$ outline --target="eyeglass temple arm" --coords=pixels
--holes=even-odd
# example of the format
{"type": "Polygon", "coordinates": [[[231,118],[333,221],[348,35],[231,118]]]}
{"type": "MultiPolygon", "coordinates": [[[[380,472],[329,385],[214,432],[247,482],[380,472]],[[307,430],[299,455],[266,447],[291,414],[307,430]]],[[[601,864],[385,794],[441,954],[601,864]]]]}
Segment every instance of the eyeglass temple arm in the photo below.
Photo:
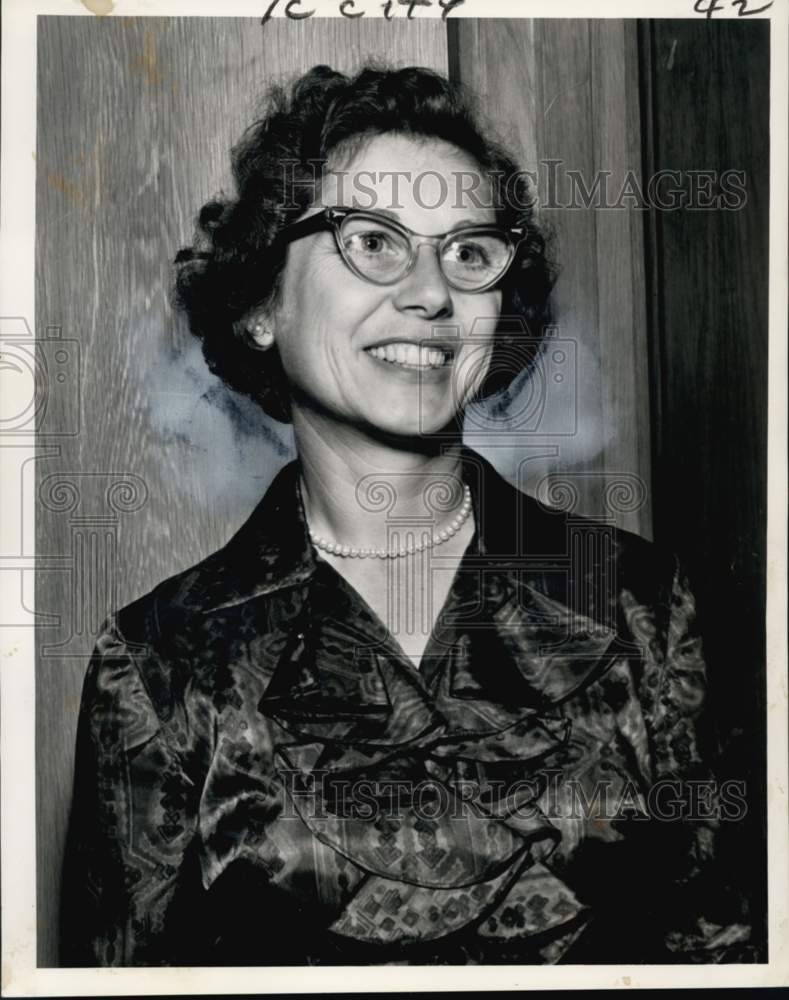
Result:
{"type": "Polygon", "coordinates": [[[332,209],[325,208],[321,211],[313,214],[304,219],[286,225],[275,237],[275,242],[280,240],[287,242],[326,229],[331,223],[330,213],[332,209]]]}

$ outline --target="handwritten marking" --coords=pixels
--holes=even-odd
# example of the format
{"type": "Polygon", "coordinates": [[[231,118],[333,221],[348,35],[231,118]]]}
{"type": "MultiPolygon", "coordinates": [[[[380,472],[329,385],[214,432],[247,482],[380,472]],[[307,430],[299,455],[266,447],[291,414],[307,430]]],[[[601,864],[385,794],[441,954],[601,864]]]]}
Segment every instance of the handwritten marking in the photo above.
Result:
{"type": "MultiPolygon", "coordinates": [[[[394,18],[394,10],[396,6],[407,8],[406,17],[409,21],[415,19],[417,8],[429,8],[433,6],[435,0],[385,0],[380,6],[385,20],[390,21],[394,18]]],[[[313,10],[300,10],[302,0],[288,0],[283,9],[283,15],[289,20],[302,20],[313,16],[317,12],[313,10]]],[[[345,18],[354,19],[365,16],[366,10],[357,8],[357,0],[341,0],[338,5],[338,11],[345,18]]],[[[437,4],[441,11],[441,20],[445,21],[452,11],[463,4],[466,0],[437,0],[437,4]]],[[[281,0],[271,0],[261,20],[261,25],[265,26],[272,17],[281,0]]]]}
{"type": "Polygon", "coordinates": [[[674,60],[678,42],[677,38],[673,39],[666,66],[667,70],[672,71],[674,64],[674,60]]]}
{"type": "MultiPolygon", "coordinates": [[[[290,19],[299,20],[312,16],[315,12],[314,10],[306,12],[300,12],[294,11],[294,8],[300,6],[301,0],[289,0],[284,11],[286,17],[290,19]]],[[[278,4],[280,0],[272,0],[261,21],[261,25],[265,25],[271,17],[275,8],[278,4]]]]}
{"type": "Polygon", "coordinates": [[[408,20],[413,19],[415,6],[431,6],[431,0],[398,0],[398,3],[402,6],[408,6],[408,12],[407,16],[408,20]]]}
{"type": "Polygon", "coordinates": [[[732,6],[739,6],[738,17],[749,16],[765,11],[773,5],[773,0],[758,8],[750,10],[747,9],[748,5],[748,0],[732,0],[732,6]]]}
{"type": "MultiPolygon", "coordinates": [[[[716,11],[720,11],[725,10],[727,4],[716,0],[695,0],[693,7],[694,11],[705,15],[706,19],[711,19],[716,11]]],[[[757,8],[749,9],[749,0],[729,0],[729,6],[738,8],[738,17],[751,16],[767,10],[773,5],[773,0],[757,8]]]]}
{"type": "Polygon", "coordinates": [[[438,0],[439,5],[442,9],[442,20],[445,20],[451,11],[455,8],[463,4],[466,0],[438,0]]]}
{"type": "Polygon", "coordinates": [[[718,3],[718,0],[695,0],[693,8],[695,12],[705,14],[708,20],[712,17],[716,10],[723,10],[725,5],[718,3]]]}

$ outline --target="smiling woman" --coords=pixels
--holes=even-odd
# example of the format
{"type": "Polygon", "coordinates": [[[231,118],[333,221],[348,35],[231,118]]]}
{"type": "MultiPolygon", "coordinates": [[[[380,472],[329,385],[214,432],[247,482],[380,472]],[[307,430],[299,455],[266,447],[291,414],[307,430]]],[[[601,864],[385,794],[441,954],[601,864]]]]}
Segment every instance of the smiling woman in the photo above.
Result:
{"type": "MultiPolygon", "coordinates": [[[[490,226],[507,248],[500,275],[472,285],[473,321],[503,314],[523,318],[512,337],[501,329],[485,389],[489,394],[506,386],[534,354],[552,277],[527,182],[512,156],[483,137],[460,90],[428,71],[409,69],[388,73],[361,71],[349,88],[343,75],[318,66],[299,80],[291,91],[273,89],[267,115],[248,130],[232,157],[239,197],[204,205],[200,219],[205,245],[182,252],[177,296],[189,315],[193,331],[202,338],[208,364],[232,386],[258,400],[273,417],[290,419],[290,376],[281,366],[284,333],[264,356],[248,338],[250,313],[280,301],[321,312],[327,306],[313,281],[342,279],[329,302],[353,293],[381,280],[370,276],[370,243],[366,246],[367,282],[353,281],[342,261],[358,275],[364,215],[346,219],[335,231],[338,254],[319,210],[344,208],[375,209],[380,233],[380,214],[427,236],[470,224],[490,226]],[[282,280],[308,282],[295,294],[283,294],[282,280]],[[318,268],[315,274],[296,270],[313,257],[318,268]],[[301,241],[314,229],[327,231],[324,237],[301,241]]],[[[409,273],[393,273],[387,284],[420,282],[429,264],[413,270],[420,253],[408,252],[409,273]]],[[[420,307],[402,310],[389,295],[369,286],[366,296],[393,302],[391,309],[410,318],[420,307]]],[[[422,309],[428,320],[441,321],[445,304],[428,302],[422,309]]],[[[403,230],[391,236],[385,253],[405,244],[403,230]]],[[[462,251],[462,244],[447,243],[438,260],[462,251]]],[[[445,296],[444,282],[423,291],[428,297],[445,296]]],[[[391,322],[380,306],[370,328],[391,322]]],[[[416,320],[409,334],[425,334],[416,320]]]]}
{"type": "Polygon", "coordinates": [[[513,158],[483,134],[461,89],[429,70],[368,68],[350,78],[322,66],[272,94],[269,110],[233,151],[237,195],[202,208],[197,242],[178,256],[177,297],[213,371],[293,427],[298,457],[280,473],[252,515],[225,547],[110,617],[97,644],[85,685],[78,741],[75,795],[65,881],[64,956],[67,964],[276,964],[733,961],[749,934],[737,900],[714,873],[717,807],[698,726],[704,691],[704,667],[687,580],[674,558],[631,533],[547,509],[509,485],[461,440],[467,406],[502,391],[535,360],[554,274],[524,180],[513,158]],[[709,785],[703,816],[675,810],[689,779],[709,785]],[[672,823],[658,809],[660,782],[672,781],[672,823]]]}

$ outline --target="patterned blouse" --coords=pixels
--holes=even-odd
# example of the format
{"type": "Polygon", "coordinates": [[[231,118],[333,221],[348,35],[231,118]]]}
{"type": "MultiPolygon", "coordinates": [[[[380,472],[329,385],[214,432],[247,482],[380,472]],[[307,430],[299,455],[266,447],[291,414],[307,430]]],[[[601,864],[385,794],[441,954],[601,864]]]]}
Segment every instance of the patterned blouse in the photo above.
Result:
{"type": "Polygon", "coordinates": [[[66,965],[243,965],[741,961],[749,934],[741,904],[716,866],[716,842],[726,810],[701,753],[705,671],[690,592],[674,557],[603,519],[576,518],[544,507],[505,482],[481,456],[464,448],[462,475],[471,488],[476,529],[417,670],[363,598],[311,547],[294,462],[281,471],[247,522],[222,549],[118,612],[105,623],[86,677],[78,731],[75,788],[64,876],[62,962],[66,965]]]}

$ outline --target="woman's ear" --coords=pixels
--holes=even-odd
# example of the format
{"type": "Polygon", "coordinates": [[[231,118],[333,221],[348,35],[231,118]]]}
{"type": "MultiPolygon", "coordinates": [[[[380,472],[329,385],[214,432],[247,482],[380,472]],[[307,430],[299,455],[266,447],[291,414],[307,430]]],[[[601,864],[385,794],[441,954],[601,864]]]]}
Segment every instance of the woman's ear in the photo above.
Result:
{"type": "Polygon", "coordinates": [[[274,343],[274,332],[270,320],[263,313],[258,312],[250,315],[246,321],[245,326],[245,331],[251,346],[260,350],[268,350],[274,343]]]}

